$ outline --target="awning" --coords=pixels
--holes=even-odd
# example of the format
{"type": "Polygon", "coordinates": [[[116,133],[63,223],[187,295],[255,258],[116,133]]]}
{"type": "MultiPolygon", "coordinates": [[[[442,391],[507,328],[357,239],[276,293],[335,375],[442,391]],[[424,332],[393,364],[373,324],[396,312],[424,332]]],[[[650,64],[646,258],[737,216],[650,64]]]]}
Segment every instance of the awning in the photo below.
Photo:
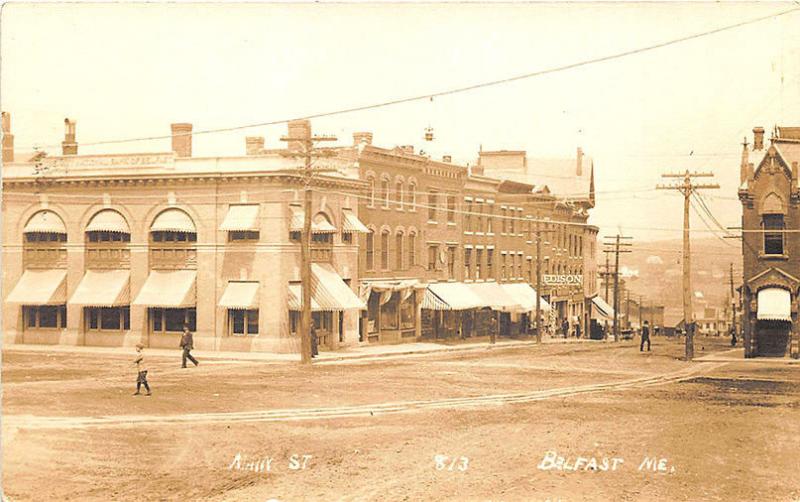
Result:
{"type": "Polygon", "coordinates": [[[191,233],[196,233],[196,229],[194,224],[190,217],[184,211],[173,208],[164,211],[157,216],[150,229],[152,231],[171,231],[191,233]]]}
{"type": "MultiPolygon", "coordinates": [[[[312,233],[335,233],[337,230],[328,220],[324,214],[318,212],[312,219],[311,227],[312,233]]],[[[290,206],[291,214],[290,231],[297,232],[302,232],[304,224],[304,213],[303,209],[297,206],[290,206]]]]}
{"type": "MultiPolygon", "coordinates": [[[[522,308],[523,312],[534,312],[536,308],[536,303],[537,293],[533,287],[526,283],[508,283],[501,285],[502,289],[506,291],[522,308]]],[[[549,303],[542,298],[540,298],[540,308],[541,312],[548,312],[551,308],[549,303]]]]}
{"type": "Polygon", "coordinates": [[[47,270],[26,270],[19,281],[9,295],[6,302],[27,305],[60,305],[66,303],[66,270],[55,269],[47,270]]]}
{"type": "Polygon", "coordinates": [[[342,227],[342,233],[369,233],[369,229],[364,225],[352,211],[351,209],[342,209],[343,218],[342,227]]]}
{"type": "Polygon", "coordinates": [[[196,292],[195,288],[196,272],[192,270],[160,271],[154,270],[150,273],[133,304],[151,307],[178,308],[193,307],[196,303],[196,292]]]}
{"type": "Polygon", "coordinates": [[[52,211],[47,210],[43,210],[34,214],[28,221],[23,230],[23,233],[33,233],[37,232],[44,233],[49,233],[66,234],[67,232],[64,223],[58,215],[52,211]]]}
{"type": "Polygon", "coordinates": [[[237,282],[231,281],[228,284],[219,302],[219,306],[231,309],[255,309],[259,308],[259,288],[260,284],[257,282],[237,282]]]}
{"type": "Polygon", "coordinates": [[[406,299],[413,292],[412,289],[425,289],[426,285],[420,283],[418,279],[403,279],[399,280],[361,280],[359,290],[359,296],[364,302],[368,301],[372,292],[381,293],[391,293],[397,291],[404,292],[406,299]]]}
{"type": "Polygon", "coordinates": [[[255,204],[239,205],[231,205],[219,229],[222,231],[256,231],[260,230],[258,223],[259,211],[259,205],[255,204]]]}
{"type": "Polygon", "coordinates": [[[122,233],[130,233],[129,227],[123,216],[115,210],[106,209],[97,213],[91,220],[86,229],[86,232],[97,231],[102,231],[122,233]]]}
{"type": "Polygon", "coordinates": [[[487,306],[494,310],[506,312],[524,312],[527,310],[516,299],[499,284],[495,282],[486,282],[482,283],[472,283],[467,286],[483,301],[484,306],[487,306]]]}
{"type": "Polygon", "coordinates": [[[596,310],[600,316],[609,320],[613,319],[614,315],[614,311],[612,307],[606,303],[600,296],[596,296],[591,299],[596,308],[596,310]]]}
{"type": "Polygon", "coordinates": [[[791,322],[791,294],[788,290],[773,287],[759,290],[757,296],[757,320],[786,321],[791,322]]]}
{"type": "MultiPolygon", "coordinates": [[[[330,264],[312,263],[312,274],[311,307],[312,311],[325,311],[362,310],[367,308],[366,304],[355,294],[333,268],[330,264]]],[[[300,284],[289,284],[289,310],[299,311],[302,307],[302,288],[300,284]]]]}
{"type": "Polygon", "coordinates": [[[476,308],[488,307],[484,301],[473,292],[467,284],[459,282],[443,282],[429,284],[422,302],[422,308],[432,310],[464,310],[476,308]]]}
{"type": "Polygon", "coordinates": [[[88,270],[85,274],[71,298],[69,303],[90,307],[111,307],[130,304],[130,289],[129,282],[130,272],[126,270],[88,270]]]}

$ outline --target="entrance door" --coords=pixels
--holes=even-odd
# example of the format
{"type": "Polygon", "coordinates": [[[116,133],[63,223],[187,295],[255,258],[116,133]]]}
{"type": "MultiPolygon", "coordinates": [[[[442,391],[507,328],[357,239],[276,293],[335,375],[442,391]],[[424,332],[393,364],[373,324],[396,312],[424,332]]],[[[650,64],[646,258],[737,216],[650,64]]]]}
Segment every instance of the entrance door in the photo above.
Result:
{"type": "Polygon", "coordinates": [[[785,356],[791,327],[791,323],[782,321],[758,321],[756,325],[756,350],[758,356],[773,357],[781,357],[785,356]]]}

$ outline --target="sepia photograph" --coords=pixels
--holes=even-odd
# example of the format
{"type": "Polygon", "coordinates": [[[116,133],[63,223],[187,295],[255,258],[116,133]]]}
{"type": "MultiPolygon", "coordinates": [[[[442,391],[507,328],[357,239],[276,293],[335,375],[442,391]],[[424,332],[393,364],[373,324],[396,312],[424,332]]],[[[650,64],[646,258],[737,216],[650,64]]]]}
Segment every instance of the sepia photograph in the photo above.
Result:
{"type": "Polygon", "coordinates": [[[800,502],[800,1],[444,2],[4,2],[0,8],[1,209],[1,396],[2,502],[43,501],[533,501],[757,501],[800,502]]]}

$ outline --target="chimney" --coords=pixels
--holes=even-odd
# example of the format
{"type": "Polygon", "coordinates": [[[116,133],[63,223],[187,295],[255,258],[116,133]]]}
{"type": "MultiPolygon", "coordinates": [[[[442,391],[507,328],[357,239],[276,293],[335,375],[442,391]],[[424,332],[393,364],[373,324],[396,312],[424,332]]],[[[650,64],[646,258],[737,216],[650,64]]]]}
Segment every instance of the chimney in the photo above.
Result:
{"type": "Polygon", "coordinates": [[[66,118],[64,119],[65,129],[65,137],[62,143],[62,155],[78,155],[78,146],[76,142],[76,121],[66,118]]]}
{"type": "Polygon", "coordinates": [[[265,138],[260,136],[246,136],[246,155],[259,155],[263,153],[265,141],[265,138]]]}
{"type": "Polygon", "coordinates": [[[582,176],[582,165],[584,154],[581,147],[577,147],[577,154],[576,156],[577,160],[576,175],[578,176],[582,176]]]}
{"type": "Polygon", "coordinates": [[[178,157],[192,157],[192,132],[193,126],[189,123],[171,123],[172,141],[172,150],[176,153],[178,157]]]}
{"type": "MultiPolygon", "coordinates": [[[[309,120],[293,120],[288,123],[288,137],[293,138],[309,139],[311,136],[311,124],[309,120]]],[[[290,151],[302,151],[304,147],[302,142],[298,141],[288,141],[288,147],[290,151]]]]}
{"type": "Polygon", "coordinates": [[[447,163],[452,163],[452,157],[449,155],[443,155],[442,160],[442,162],[447,163]]]}
{"type": "Polygon", "coordinates": [[[373,132],[354,132],[353,135],[354,142],[354,146],[358,146],[363,143],[367,145],[371,145],[373,138],[373,132]]]}
{"type": "Polygon", "coordinates": [[[742,184],[748,180],[748,168],[749,160],[748,145],[746,137],[745,137],[742,144],[743,148],[742,152],[740,170],[740,184],[742,184]]]}
{"type": "Polygon", "coordinates": [[[5,163],[14,161],[14,137],[11,131],[10,114],[7,112],[2,112],[2,162],[5,163]]]}
{"type": "Polygon", "coordinates": [[[753,127],[754,141],[753,150],[758,151],[762,150],[764,145],[764,135],[765,131],[763,127],[753,127]]]}

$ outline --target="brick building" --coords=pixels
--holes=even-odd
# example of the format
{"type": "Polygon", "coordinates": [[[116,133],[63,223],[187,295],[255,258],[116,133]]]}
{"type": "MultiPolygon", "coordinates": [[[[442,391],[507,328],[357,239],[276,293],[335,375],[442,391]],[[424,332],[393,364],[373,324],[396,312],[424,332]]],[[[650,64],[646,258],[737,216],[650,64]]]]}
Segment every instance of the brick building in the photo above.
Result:
{"type": "Polygon", "coordinates": [[[798,163],[800,159],[800,127],[775,127],[768,146],[764,140],[764,128],[755,127],[752,147],[744,141],[740,171],[740,186],[738,193],[743,209],[742,220],[743,236],[742,243],[744,280],[743,291],[743,321],[745,357],[766,356],[782,356],[788,353],[793,357],[800,357],[800,328],[798,324],[800,281],[800,192],[798,186],[798,163]]]}
{"type": "MultiPolygon", "coordinates": [[[[195,347],[206,350],[251,350],[298,352],[297,324],[300,294],[299,241],[303,212],[300,202],[304,180],[296,172],[297,161],[263,149],[257,137],[246,140],[248,156],[203,158],[191,157],[191,124],[173,124],[172,151],[148,154],[110,155],[79,155],[75,121],[66,120],[62,155],[14,158],[9,116],[4,113],[3,168],[3,332],[5,342],[83,345],[177,347],[183,322],[196,332],[195,347]]],[[[358,296],[358,241],[352,233],[366,231],[358,220],[358,198],[365,188],[364,182],[331,172],[314,179],[312,269],[314,285],[313,308],[322,343],[329,347],[358,343],[359,312],[364,306],[358,296]]],[[[347,163],[331,159],[334,169],[347,163]]],[[[311,127],[306,123],[294,123],[290,127],[311,127]]]]}

